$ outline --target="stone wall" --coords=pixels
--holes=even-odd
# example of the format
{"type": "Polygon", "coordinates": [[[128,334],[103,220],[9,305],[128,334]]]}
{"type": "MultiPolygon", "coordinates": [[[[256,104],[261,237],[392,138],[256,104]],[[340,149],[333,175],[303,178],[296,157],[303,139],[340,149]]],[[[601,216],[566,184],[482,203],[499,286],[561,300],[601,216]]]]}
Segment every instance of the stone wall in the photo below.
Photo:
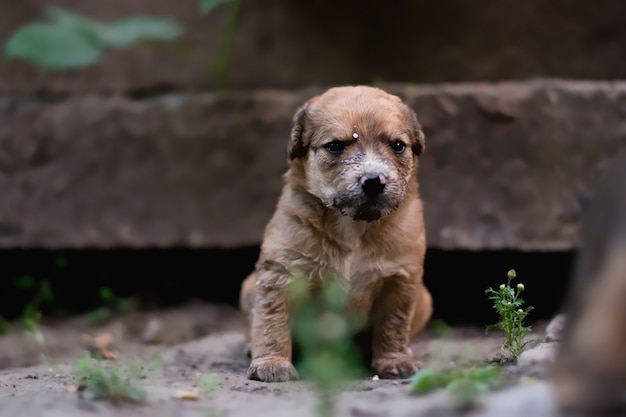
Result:
{"type": "MultiPolygon", "coordinates": [[[[626,87],[622,45],[626,44],[626,1],[606,0],[601,5],[584,0],[484,0],[480,5],[462,0],[380,2],[351,0],[306,2],[290,0],[243,1],[233,46],[227,89],[217,89],[214,69],[228,12],[224,5],[203,17],[195,0],[112,0],[104,1],[58,0],[53,4],[102,20],[145,14],[172,18],[184,28],[184,36],[174,43],[156,43],[108,53],[102,61],[85,70],[55,72],[0,58],[0,247],[86,248],[127,247],[239,247],[259,244],[263,228],[274,207],[286,166],[285,143],[293,110],[313,94],[335,84],[376,83],[403,96],[416,111],[425,128],[428,145],[420,169],[430,247],[446,249],[507,249],[530,250],[570,249],[576,247],[579,203],[596,174],[625,142],[626,87]]],[[[3,43],[19,26],[42,17],[43,2],[24,0],[7,5],[0,14],[0,39],[3,43]]]]}
{"type": "MultiPolygon", "coordinates": [[[[80,248],[85,247],[235,247],[259,244],[263,229],[274,207],[286,165],[286,143],[294,109],[321,88],[310,88],[293,91],[259,90],[244,92],[170,94],[139,99],[120,96],[84,95],[57,100],[0,97],[0,247],[80,248]]],[[[626,82],[582,82],[555,80],[536,80],[523,82],[415,85],[389,84],[382,87],[402,96],[416,111],[427,135],[427,148],[420,165],[421,191],[424,199],[429,247],[449,249],[504,249],[537,250],[570,249],[577,245],[578,200],[609,159],[626,146],[626,82]]]]}

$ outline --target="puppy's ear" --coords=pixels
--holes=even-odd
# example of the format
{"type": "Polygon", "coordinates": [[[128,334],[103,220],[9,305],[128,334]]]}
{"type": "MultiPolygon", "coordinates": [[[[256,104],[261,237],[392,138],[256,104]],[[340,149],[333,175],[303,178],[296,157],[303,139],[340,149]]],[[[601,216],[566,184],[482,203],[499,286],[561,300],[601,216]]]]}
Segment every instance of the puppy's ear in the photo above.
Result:
{"type": "Polygon", "coordinates": [[[421,126],[417,119],[415,112],[405,103],[404,106],[408,121],[412,128],[412,133],[414,136],[414,141],[412,144],[412,150],[415,155],[420,156],[424,152],[425,148],[425,136],[421,126]]]}
{"type": "Polygon", "coordinates": [[[413,152],[417,155],[420,156],[425,150],[425,136],[422,130],[420,125],[418,124],[416,131],[416,135],[417,141],[412,147],[413,152]]]}
{"type": "Polygon", "coordinates": [[[288,145],[288,156],[290,160],[306,156],[309,145],[308,140],[303,135],[306,121],[310,104],[318,98],[316,96],[308,101],[297,110],[292,120],[290,137],[288,145]]]}

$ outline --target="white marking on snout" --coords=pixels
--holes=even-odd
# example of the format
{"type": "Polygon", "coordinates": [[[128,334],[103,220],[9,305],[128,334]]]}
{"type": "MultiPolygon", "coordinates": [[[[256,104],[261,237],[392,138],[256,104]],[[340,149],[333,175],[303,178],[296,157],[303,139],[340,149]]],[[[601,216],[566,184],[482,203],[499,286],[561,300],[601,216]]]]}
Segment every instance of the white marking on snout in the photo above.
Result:
{"type": "Polygon", "coordinates": [[[378,173],[387,176],[388,170],[389,168],[387,162],[371,156],[367,155],[363,159],[361,163],[361,171],[364,173],[378,173]]]}

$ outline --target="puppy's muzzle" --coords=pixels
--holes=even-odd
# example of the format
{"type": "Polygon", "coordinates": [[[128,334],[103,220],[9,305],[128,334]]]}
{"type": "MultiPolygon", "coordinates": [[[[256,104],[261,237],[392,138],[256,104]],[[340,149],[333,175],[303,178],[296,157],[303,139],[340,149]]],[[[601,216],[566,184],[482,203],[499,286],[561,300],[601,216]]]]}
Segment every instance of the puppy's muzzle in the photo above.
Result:
{"type": "Polygon", "coordinates": [[[360,179],[360,184],[365,195],[369,200],[373,200],[380,196],[384,192],[386,183],[387,182],[386,178],[383,174],[379,173],[365,173],[360,179]]]}

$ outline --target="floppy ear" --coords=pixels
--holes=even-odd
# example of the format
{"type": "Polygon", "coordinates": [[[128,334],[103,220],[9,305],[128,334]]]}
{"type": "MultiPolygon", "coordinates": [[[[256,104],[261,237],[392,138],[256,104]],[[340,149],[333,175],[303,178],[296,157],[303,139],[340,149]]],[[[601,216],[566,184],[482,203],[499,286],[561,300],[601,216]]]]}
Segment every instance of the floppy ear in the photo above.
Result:
{"type": "Polygon", "coordinates": [[[307,118],[309,106],[318,97],[314,97],[309,100],[297,110],[292,120],[290,137],[288,145],[288,156],[290,160],[306,156],[309,144],[307,139],[303,135],[305,127],[305,122],[307,118]]]}
{"type": "Polygon", "coordinates": [[[414,141],[412,145],[412,150],[415,155],[420,156],[424,152],[425,148],[425,136],[422,129],[420,124],[417,119],[415,112],[405,103],[405,112],[407,115],[408,120],[411,125],[412,129],[412,133],[414,136],[414,141]]]}
{"type": "Polygon", "coordinates": [[[420,124],[419,126],[419,122],[416,129],[416,133],[417,143],[412,146],[412,149],[415,154],[419,156],[425,151],[425,136],[422,130],[420,124]]]}

